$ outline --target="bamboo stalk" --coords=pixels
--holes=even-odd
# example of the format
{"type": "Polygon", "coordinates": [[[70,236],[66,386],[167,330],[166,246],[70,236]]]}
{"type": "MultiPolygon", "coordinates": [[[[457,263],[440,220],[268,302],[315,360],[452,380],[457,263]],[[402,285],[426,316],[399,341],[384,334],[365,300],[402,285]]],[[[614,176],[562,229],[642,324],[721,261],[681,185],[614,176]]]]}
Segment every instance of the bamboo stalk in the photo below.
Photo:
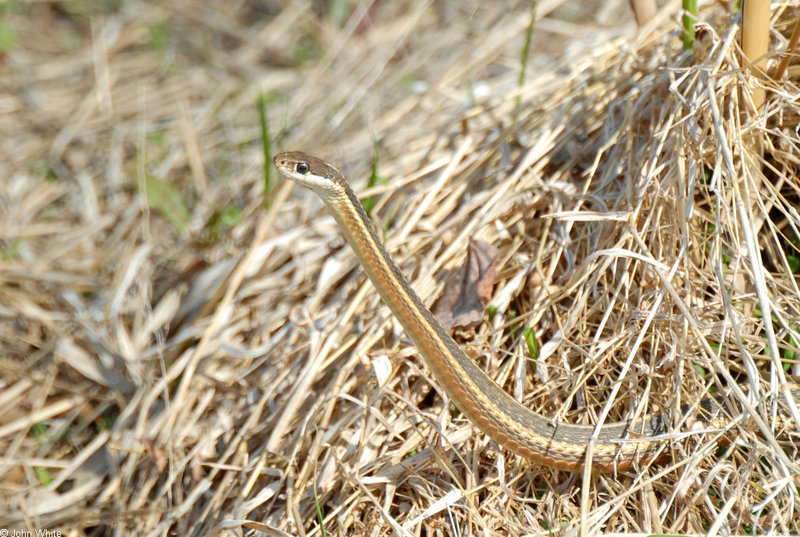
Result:
{"type": "MultiPolygon", "coordinates": [[[[769,42],[770,0],[745,0],[743,8],[742,39],[743,64],[746,68],[750,68],[750,75],[764,81],[767,77],[765,69],[766,65],[766,56],[769,42]]],[[[763,88],[753,85],[751,92],[753,107],[756,113],[762,108],[765,98],[765,92],[763,88]]]]}
{"type": "Polygon", "coordinates": [[[648,21],[652,19],[656,11],[656,5],[655,0],[629,0],[629,3],[636,19],[637,24],[640,28],[645,25],[648,21]]]}

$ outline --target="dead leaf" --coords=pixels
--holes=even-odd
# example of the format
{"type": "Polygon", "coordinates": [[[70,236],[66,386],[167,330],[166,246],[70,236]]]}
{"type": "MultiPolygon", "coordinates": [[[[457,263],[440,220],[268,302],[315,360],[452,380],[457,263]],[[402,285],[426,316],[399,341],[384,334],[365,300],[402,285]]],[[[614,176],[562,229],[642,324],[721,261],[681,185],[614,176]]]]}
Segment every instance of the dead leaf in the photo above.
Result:
{"type": "Polygon", "coordinates": [[[496,269],[494,264],[498,256],[498,250],[491,244],[477,240],[470,240],[467,256],[464,265],[460,268],[457,284],[446,286],[445,290],[433,306],[433,312],[447,330],[451,332],[457,327],[468,327],[474,325],[482,319],[484,310],[490,298],[496,275],[496,269]]]}
{"type": "Polygon", "coordinates": [[[151,438],[146,437],[142,439],[142,443],[144,447],[146,452],[150,454],[154,461],[159,471],[163,471],[167,465],[167,460],[163,453],[155,444],[151,438]]]}

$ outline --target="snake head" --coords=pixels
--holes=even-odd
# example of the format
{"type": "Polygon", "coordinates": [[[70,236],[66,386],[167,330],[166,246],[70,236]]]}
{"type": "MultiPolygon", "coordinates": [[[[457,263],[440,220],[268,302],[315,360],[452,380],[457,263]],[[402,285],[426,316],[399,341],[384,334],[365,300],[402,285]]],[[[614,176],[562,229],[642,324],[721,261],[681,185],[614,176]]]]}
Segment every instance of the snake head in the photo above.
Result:
{"type": "Polygon", "coordinates": [[[349,188],[341,172],[329,164],[317,158],[301,152],[287,152],[276,155],[273,159],[273,164],[278,171],[290,179],[314,191],[326,202],[343,195],[349,188]]]}

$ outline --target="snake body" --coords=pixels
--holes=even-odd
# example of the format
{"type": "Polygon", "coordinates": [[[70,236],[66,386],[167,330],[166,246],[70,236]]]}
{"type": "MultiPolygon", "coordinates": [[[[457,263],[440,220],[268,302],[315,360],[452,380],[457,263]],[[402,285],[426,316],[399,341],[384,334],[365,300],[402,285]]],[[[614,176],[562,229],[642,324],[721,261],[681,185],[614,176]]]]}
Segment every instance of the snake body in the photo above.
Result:
{"type": "MultiPolygon", "coordinates": [[[[496,383],[472,360],[468,357],[418,297],[385,250],[361,204],[341,172],[326,162],[300,152],[289,152],[274,156],[273,163],[279,171],[294,181],[313,190],[323,201],[331,212],[369,279],[416,346],[439,384],[470,421],[499,445],[517,454],[550,467],[571,471],[580,471],[585,465],[588,445],[595,432],[596,426],[556,422],[523,406],[496,383]]],[[[663,452],[670,421],[666,414],[656,414],[641,419],[601,425],[592,449],[591,465],[593,470],[606,472],[629,468],[636,461],[642,463],[655,459],[663,452]]],[[[687,405],[681,409],[684,414],[694,409],[695,419],[708,427],[721,426],[729,421],[722,397],[709,396],[696,405],[687,405]]],[[[795,399],[800,400],[800,388],[794,387],[791,392],[795,399]]]]}

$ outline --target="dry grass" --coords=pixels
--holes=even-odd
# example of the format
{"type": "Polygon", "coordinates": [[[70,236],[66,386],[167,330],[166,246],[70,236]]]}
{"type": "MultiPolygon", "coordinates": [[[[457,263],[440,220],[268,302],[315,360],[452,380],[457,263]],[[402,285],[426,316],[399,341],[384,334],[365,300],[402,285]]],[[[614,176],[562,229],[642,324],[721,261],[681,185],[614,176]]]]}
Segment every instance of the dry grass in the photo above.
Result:
{"type": "MultiPolygon", "coordinates": [[[[561,2],[540,3],[527,84],[515,86],[529,8],[460,3],[386,2],[337,23],[301,2],[233,3],[219,11],[181,0],[163,4],[20,4],[2,16],[17,32],[19,45],[4,57],[0,155],[5,164],[0,190],[0,332],[3,391],[0,395],[0,527],[56,529],[76,535],[198,535],[243,534],[358,535],[512,535],[614,532],[800,533],[797,433],[769,430],[786,364],[798,373],[800,200],[797,67],[769,89],[763,119],[743,116],[736,20],[717,5],[699,15],[708,24],[694,58],[681,51],[678,13],[662,13],[637,42],[625,5],[601,4],[596,19],[571,22],[561,2]],[[338,164],[362,190],[377,139],[381,174],[391,181],[367,192],[380,195],[373,213],[390,228],[388,247],[423,298],[430,303],[466,254],[466,238],[476,236],[500,248],[500,269],[492,300],[497,314],[461,339],[486,370],[530,407],[565,420],[587,424],[672,408],[698,399],[711,386],[744,385],[766,397],[726,431],[677,432],[666,462],[614,475],[579,476],[538,467],[498,449],[447,404],[412,347],[366,281],[330,218],[310,193],[281,185],[268,212],[262,209],[263,163],[256,100],[259,90],[271,96],[270,125],[289,148],[307,150],[338,164]],[[543,348],[531,372],[521,327],[534,327],[543,348]],[[175,185],[187,214],[159,181],[175,185]]],[[[771,52],[781,52],[798,16],[798,9],[775,3],[771,52]]]]}

